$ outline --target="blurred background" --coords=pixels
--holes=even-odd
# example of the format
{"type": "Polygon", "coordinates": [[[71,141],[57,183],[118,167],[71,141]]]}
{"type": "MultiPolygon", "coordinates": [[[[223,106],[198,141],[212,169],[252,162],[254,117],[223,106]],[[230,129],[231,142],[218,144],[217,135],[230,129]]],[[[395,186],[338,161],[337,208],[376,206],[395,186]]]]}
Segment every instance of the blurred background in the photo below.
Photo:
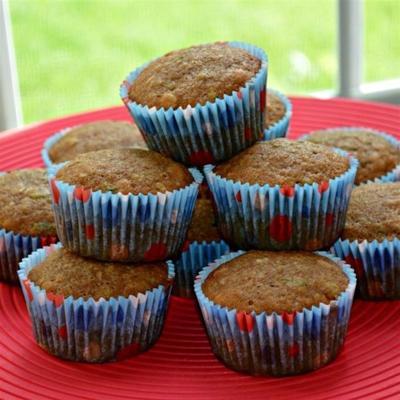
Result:
{"type": "Polygon", "coordinates": [[[24,124],[95,108],[121,104],[118,93],[119,84],[131,70],[149,60],[174,49],[217,40],[238,40],[250,42],[264,48],[268,53],[270,62],[268,84],[291,95],[315,95],[321,97],[339,95],[394,102],[400,101],[400,0],[214,0],[146,0],[10,0],[7,4],[16,63],[15,62],[24,124]]]}

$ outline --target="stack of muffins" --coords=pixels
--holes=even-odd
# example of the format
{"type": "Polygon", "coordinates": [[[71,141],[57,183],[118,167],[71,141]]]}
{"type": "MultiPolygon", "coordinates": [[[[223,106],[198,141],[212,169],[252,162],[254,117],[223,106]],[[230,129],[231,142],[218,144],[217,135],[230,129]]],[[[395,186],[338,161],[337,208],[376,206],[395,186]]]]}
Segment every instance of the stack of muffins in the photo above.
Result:
{"type": "Polygon", "coordinates": [[[398,183],[386,183],[399,180],[399,144],[388,135],[359,128],[314,133],[296,142],[284,138],[288,130],[292,109],[289,99],[277,91],[266,91],[268,58],[262,49],[240,42],[220,42],[171,52],[133,71],[120,87],[121,97],[150,150],[125,148],[134,143],[117,143],[119,134],[106,135],[107,141],[82,132],[82,126],[58,133],[46,142],[43,157],[49,169],[54,214],[61,245],[39,250],[22,262],[19,274],[38,342],[50,352],[64,358],[94,362],[116,359],[148,348],[160,336],[175,268],[176,272],[175,295],[197,297],[213,352],[230,368],[251,374],[288,375],[314,370],[334,359],[344,343],[357,279],[361,281],[360,293],[367,297],[400,297],[398,223],[400,216],[398,183]],[[202,185],[202,174],[195,167],[201,168],[207,183],[202,185]],[[354,181],[362,184],[353,190],[354,181]],[[378,222],[384,217],[384,228],[378,222]],[[69,146],[73,155],[66,155],[69,146]]]}

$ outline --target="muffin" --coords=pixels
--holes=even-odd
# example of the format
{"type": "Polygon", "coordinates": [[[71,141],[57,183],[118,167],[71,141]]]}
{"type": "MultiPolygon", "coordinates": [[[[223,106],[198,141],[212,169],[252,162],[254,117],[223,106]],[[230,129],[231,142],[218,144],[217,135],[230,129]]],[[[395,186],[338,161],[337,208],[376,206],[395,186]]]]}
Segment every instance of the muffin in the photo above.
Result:
{"type": "Polygon", "coordinates": [[[324,248],[334,243],[343,229],[348,202],[352,188],[358,161],[344,152],[309,142],[296,142],[285,139],[278,139],[270,141],[258,142],[252,147],[215,168],[211,165],[206,166],[204,170],[217,207],[219,228],[223,238],[236,247],[244,249],[267,249],[278,250],[299,249],[314,250],[324,248]]]}
{"type": "Polygon", "coordinates": [[[346,334],[356,282],[355,274],[349,266],[328,253],[314,253],[301,251],[281,252],[253,251],[246,252],[241,251],[224,256],[201,271],[195,283],[195,291],[203,316],[212,349],[216,356],[229,367],[235,370],[255,375],[267,375],[281,376],[308,372],[324,366],[335,358],[343,345],[346,334]]]}
{"type": "Polygon", "coordinates": [[[174,294],[183,297],[194,297],[193,287],[194,279],[200,270],[211,262],[223,255],[229,253],[229,247],[222,239],[217,228],[216,218],[212,202],[212,200],[205,198],[199,198],[196,202],[192,220],[189,227],[187,237],[181,253],[175,263],[176,275],[175,283],[173,291],[174,294]]]}
{"type": "Polygon", "coordinates": [[[400,299],[400,182],[394,183],[372,183],[356,187],[353,191],[350,202],[345,227],[341,239],[333,246],[333,253],[342,258],[354,268],[357,274],[359,295],[366,299],[400,299]]]}
{"type": "Polygon", "coordinates": [[[173,266],[162,263],[134,264],[106,263],[82,258],[61,248],[61,244],[37,250],[22,262],[18,274],[32,321],[34,335],[38,345],[51,354],[69,360],[91,362],[101,362],[124,358],[148,349],[160,336],[168,304],[174,272],[173,266]]]}
{"type": "Polygon", "coordinates": [[[272,89],[268,89],[267,96],[267,106],[265,120],[264,140],[269,140],[286,136],[291,118],[292,114],[292,107],[291,103],[287,97],[281,93],[277,91],[272,89]]]}
{"type": "Polygon", "coordinates": [[[0,176],[0,280],[11,282],[18,282],[17,270],[20,260],[38,248],[57,241],[54,218],[51,208],[51,200],[46,171],[42,169],[35,169],[31,170],[18,170],[7,173],[0,176]]]}
{"type": "Polygon", "coordinates": [[[263,50],[244,43],[234,42],[219,42],[195,46],[171,52],[133,71],[121,85],[120,94],[122,99],[145,138],[149,147],[187,165],[201,165],[228,159],[260,139],[263,135],[265,111],[267,68],[267,58],[263,50]]]}
{"type": "Polygon", "coordinates": [[[395,180],[400,179],[400,145],[396,140],[390,136],[368,128],[335,128],[312,132],[304,138],[314,143],[322,144],[327,146],[340,148],[353,154],[359,161],[359,166],[355,181],[356,184],[376,179],[384,178],[384,180],[395,180]],[[397,174],[394,173],[397,168],[397,174]]]}
{"type": "Polygon", "coordinates": [[[102,260],[127,261],[133,262],[163,260],[174,256],[182,246],[189,225],[202,176],[197,170],[191,170],[155,152],[133,148],[128,149],[116,149],[85,153],[78,159],[69,162],[57,171],[51,171],[51,186],[53,197],[53,204],[59,236],[64,246],[77,254],[102,260]]]}
{"type": "Polygon", "coordinates": [[[79,155],[92,151],[117,148],[136,147],[146,149],[148,148],[139,130],[135,124],[122,121],[101,120],[65,129],[57,133],[46,140],[42,153],[42,157],[47,167],[59,163],[75,159],[79,155]]]}

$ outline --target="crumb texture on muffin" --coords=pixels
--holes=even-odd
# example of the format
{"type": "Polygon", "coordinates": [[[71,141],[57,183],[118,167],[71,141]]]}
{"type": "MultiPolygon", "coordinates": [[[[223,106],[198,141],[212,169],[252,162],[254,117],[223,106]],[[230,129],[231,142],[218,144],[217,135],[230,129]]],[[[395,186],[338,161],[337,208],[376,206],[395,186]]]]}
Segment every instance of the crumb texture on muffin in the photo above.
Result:
{"type": "Polygon", "coordinates": [[[308,141],[329,146],[337,147],[354,154],[360,163],[357,173],[355,183],[359,184],[368,180],[372,180],[386,174],[395,168],[400,162],[400,151],[381,135],[365,130],[343,130],[337,131],[328,129],[314,132],[307,137],[308,141]]]}
{"type": "Polygon", "coordinates": [[[381,241],[385,239],[391,240],[395,237],[400,238],[400,182],[394,183],[372,183],[359,186],[353,189],[347,214],[344,232],[342,237],[351,241],[356,240],[360,241],[365,240],[371,241],[376,240],[381,241]]]}
{"type": "Polygon", "coordinates": [[[55,222],[51,207],[51,199],[46,171],[43,169],[34,169],[32,170],[18,170],[10,172],[0,176],[0,229],[3,229],[24,235],[37,236],[56,236],[55,222]]]}
{"type": "Polygon", "coordinates": [[[63,249],[58,249],[53,252],[40,264],[29,272],[28,279],[48,292],[66,297],[71,296],[75,298],[82,297],[86,299],[92,297],[97,300],[102,297],[106,299],[113,297],[135,295],[169,283],[167,266],[165,263],[129,264],[102,262],[78,256],[63,249]]]}
{"type": "Polygon", "coordinates": [[[270,126],[274,124],[283,118],[286,112],[286,109],[284,104],[278,96],[272,93],[267,93],[267,111],[265,115],[266,129],[270,126]]]}
{"type": "Polygon", "coordinates": [[[191,223],[188,230],[187,238],[190,242],[195,241],[201,242],[206,241],[208,242],[221,240],[221,237],[218,231],[216,218],[211,199],[199,198],[196,203],[191,223]]]}
{"type": "Polygon", "coordinates": [[[215,173],[227,179],[249,184],[287,185],[320,183],[340,176],[349,169],[349,162],[347,158],[340,155],[325,146],[303,141],[292,141],[285,139],[276,139],[271,141],[260,142],[240,153],[228,161],[215,168],[215,173]]]}
{"type": "Polygon", "coordinates": [[[71,160],[78,155],[92,151],[125,147],[137,147],[146,149],[147,145],[142,137],[140,132],[136,125],[131,123],[120,121],[103,120],[81,125],[73,128],[70,130],[49,149],[49,156],[53,163],[59,163],[71,160]]]}
{"type": "Polygon", "coordinates": [[[110,191],[114,193],[133,194],[144,194],[171,191],[185,187],[192,183],[193,179],[188,169],[182,165],[156,152],[133,148],[127,149],[110,149],[86,153],[77,159],[70,162],[57,172],[56,178],[64,182],[96,191],[100,190],[104,192],[110,191]]]}
{"type": "Polygon", "coordinates": [[[337,264],[328,258],[313,253],[300,251],[286,252],[250,251],[216,268],[206,279],[202,288],[205,296],[220,306],[247,312],[254,311],[258,313],[265,312],[270,313],[274,312],[278,313],[299,311],[314,306],[319,306],[320,303],[329,304],[331,300],[335,300],[348,287],[348,279],[337,264]]]}
{"type": "Polygon", "coordinates": [[[243,49],[233,47],[225,43],[214,43],[195,46],[171,52],[157,59],[144,68],[130,88],[129,93],[130,99],[140,104],[158,108],[171,108],[185,107],[189,105],[194,106],[199,102],[202,106],[208,101],[213,102],[217,98],[221,98],[225,95],[231,95],[233,91],[237,91],[258,72],[261,66],[261,61],[243,49]]]}

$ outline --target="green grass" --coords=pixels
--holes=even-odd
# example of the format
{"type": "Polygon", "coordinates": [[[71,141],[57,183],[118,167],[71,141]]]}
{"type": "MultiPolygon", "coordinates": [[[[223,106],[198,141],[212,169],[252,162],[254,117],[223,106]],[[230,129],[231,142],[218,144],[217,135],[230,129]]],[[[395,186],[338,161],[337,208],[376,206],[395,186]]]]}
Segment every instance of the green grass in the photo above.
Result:
{"type": "MultiPolygon", "coordinates": [[[[334,88],[336,79],[336,0],[277,0],[241,1],[178,0],[160,1],[94,0],[90,1],[64,0],[11,0],[10,4],[25,123],[120,103],[118,92],[119,84],[133,68],[172,49],[217,40],[237,40],[248,41],[264,48],[267,52],[270,60],[268,84],[289,93],[306,93],[317,90],[334,88]]],[[[366,53],[367,57],[366,78],[371,80],[395,77],[398,73],[398,56],[400,49],[400,26],[398,18],[398,0],[366,0],[366,53]]]]}

